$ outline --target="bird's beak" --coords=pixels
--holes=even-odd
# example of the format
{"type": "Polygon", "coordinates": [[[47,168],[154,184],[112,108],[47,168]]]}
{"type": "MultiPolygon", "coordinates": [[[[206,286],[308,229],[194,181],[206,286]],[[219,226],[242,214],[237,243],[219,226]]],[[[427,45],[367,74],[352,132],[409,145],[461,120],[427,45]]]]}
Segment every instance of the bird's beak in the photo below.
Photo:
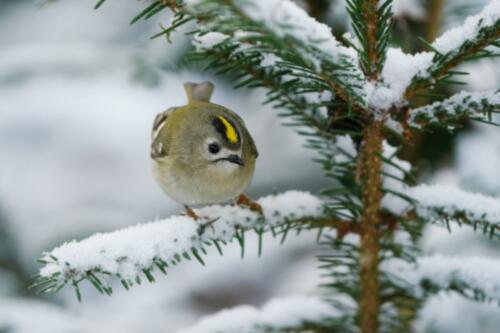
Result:
{"type": "Polygon", "coordinates": [[[232,154],[227,157],[227,159],[229,162],[237,164],[241,166],[244,166],[244,162],[238,155],[232,154]]]}

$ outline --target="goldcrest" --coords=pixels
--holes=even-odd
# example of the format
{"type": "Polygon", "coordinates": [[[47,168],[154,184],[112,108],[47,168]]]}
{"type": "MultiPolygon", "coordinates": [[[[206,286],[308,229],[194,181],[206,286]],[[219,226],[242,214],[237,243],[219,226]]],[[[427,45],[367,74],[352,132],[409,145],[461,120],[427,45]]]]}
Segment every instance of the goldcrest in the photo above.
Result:
{"type": "Polygon", "coordinates": [[[210,102],[210,98],[214,88],[213,83],[205,82],[200,84],[190,83],[183,84],[189,101],[185,106],[171,108],[157,115],[154,121],[152,132],[151,154],[154,176],[161,187],[171,198],[185,206],[188,212],[192,212],[188,207],[210,204],[229,202],[242,194],[249,185],[253,176],[258,152],[255,144],[242,119],[234,112],[222,106],[210,102]]]}

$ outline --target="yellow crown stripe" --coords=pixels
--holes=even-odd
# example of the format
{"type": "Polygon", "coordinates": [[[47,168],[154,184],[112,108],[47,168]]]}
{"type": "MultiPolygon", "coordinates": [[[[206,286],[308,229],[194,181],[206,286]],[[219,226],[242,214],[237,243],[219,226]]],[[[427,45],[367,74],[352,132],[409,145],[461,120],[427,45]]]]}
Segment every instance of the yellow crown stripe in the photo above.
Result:
{"type": "Polygon", "coordinates": [[[218,116],[218,117],[226,128],[226,132],[225,133],[228,140],[232,143],[237,143],[238,141],[238,135],[236,130],[232,124],[224,117],[222,116],[218,116]]]}

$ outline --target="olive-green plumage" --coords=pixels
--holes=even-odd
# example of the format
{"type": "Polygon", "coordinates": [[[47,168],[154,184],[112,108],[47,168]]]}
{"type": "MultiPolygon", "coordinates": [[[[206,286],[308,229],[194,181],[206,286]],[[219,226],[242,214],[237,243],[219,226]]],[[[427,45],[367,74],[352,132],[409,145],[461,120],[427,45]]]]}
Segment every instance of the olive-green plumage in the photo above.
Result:
{"type": "Polygon", "coordinates": [[[210,82],[200,84],[188,83],[184,84],[188,98],[188,105],[172,108],[160,114],[156,118],[153,126],[151,152],[155,177],[164,191],[176,201],[188,206],[228,202],[243,192],[249,185],[254,173],[256,159],[258,155],[256,147],[242,119],[232,111],[222,106],[208,102],[214,87],[210,82]]]}

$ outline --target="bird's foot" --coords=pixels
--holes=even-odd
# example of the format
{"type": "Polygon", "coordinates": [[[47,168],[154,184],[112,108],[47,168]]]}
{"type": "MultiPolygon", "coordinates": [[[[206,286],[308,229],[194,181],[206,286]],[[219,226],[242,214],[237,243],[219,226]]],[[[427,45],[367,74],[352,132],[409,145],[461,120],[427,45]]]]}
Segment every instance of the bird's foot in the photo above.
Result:
{"type": "Polygon", "coordinates": [[[185,211],[186,216],[190,217],[195,220],[198,220],[199,219],[198,215],[194,212],[194,210],[189,207],[186,205],[185,204],[186,213],[185,211]]]}
{"type": "Polygon", "coordinates": [[[202,236],[204,233],[207,227],[212,226],[214,222],[216,222],[219,218],[219,217],[212,219],[208,217],[199,216],[195,213],[193,209],[192,209],[186,205],[185,206],[186,211],[185,214],[186,216],[190,217],[196,221],[204,220],[207,221],[203,223],[199,223],[199,226],[197,232],[198,232],[198,236],[202,236]]]}
{"type": "Polygon", "coordinates": [[[263,210],[261,205],[254,201],[246,195],[242,193],[238,198],[236,202],[239,205],[243,205],[249,207],[249,209],[258,213],[261,215],[263,215],[263,210]]]}

